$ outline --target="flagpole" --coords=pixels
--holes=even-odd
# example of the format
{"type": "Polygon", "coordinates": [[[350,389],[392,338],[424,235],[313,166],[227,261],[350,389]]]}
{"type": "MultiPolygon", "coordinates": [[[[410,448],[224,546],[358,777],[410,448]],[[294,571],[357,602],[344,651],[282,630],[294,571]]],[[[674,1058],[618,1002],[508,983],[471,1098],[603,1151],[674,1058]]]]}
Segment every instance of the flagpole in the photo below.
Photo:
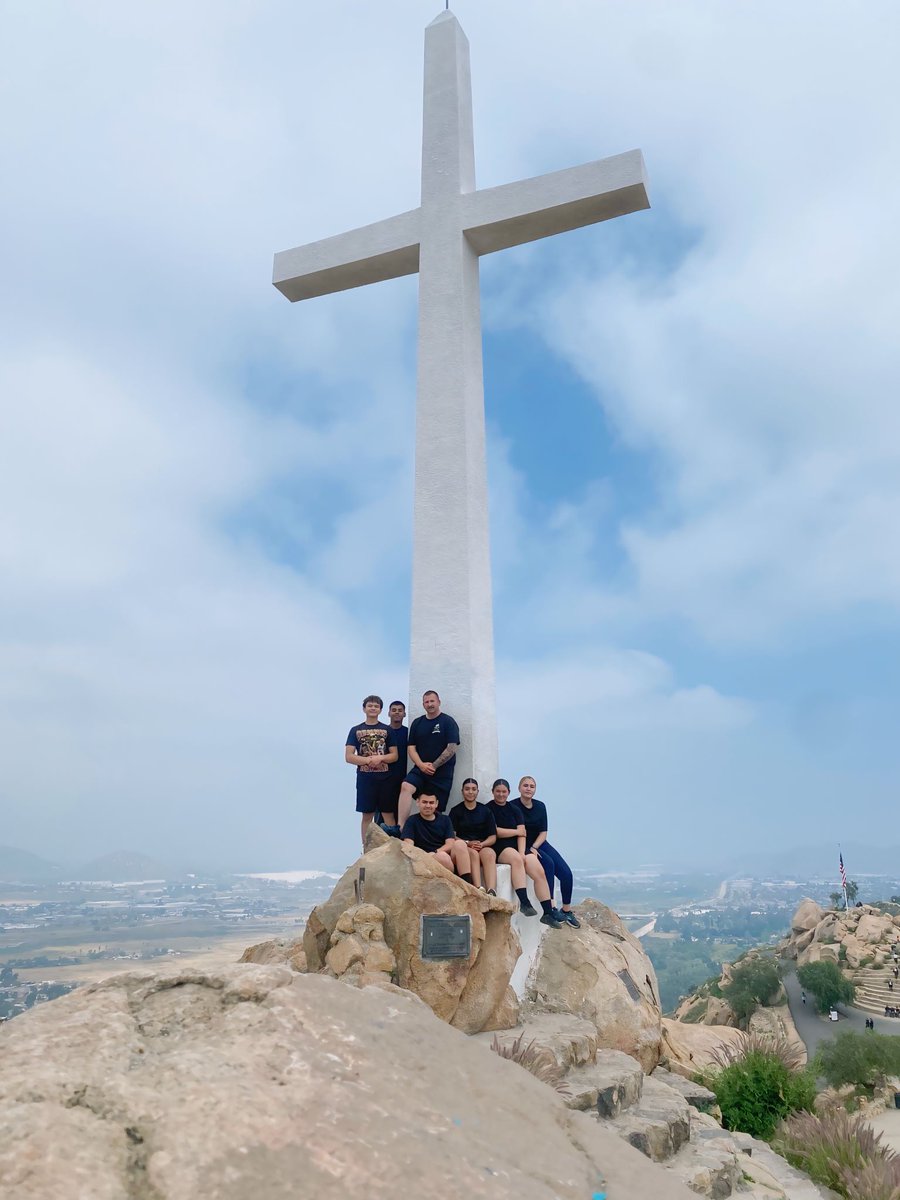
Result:
{"type": "Polygon", "coordinates": [[[845,902],[845,911],[849,911],[849,903],[847,891],[847,881],[845,868],[843,863],[842,850],[839,843],[839,861],[842,884],[842,889],[845,902]]]}

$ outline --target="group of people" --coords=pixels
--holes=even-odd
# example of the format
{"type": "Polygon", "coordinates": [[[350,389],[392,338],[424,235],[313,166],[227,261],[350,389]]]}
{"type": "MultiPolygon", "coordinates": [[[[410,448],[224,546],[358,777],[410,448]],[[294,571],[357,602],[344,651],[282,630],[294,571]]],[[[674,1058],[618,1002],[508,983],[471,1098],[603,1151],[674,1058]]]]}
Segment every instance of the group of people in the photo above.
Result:
{"type": "Polygon", "coordinates": [[[508,780],[494,780],[490,802],[479,802],[479,783],[470,777],[463,781],[460,800],[446,812],[451,797],[456,754],[460,744],[459,727],[453,718],[442,712],[439,694],[431,689],[423,694],[424,714],[405,727],[406,709],[401,700],[390,703],[388,725],[380,720],[384,702],[374,694],[362,701],[365,720],[348,731],[344,761],[356,767],[356,811],[360,814],[363,845],[369,825],[380,815],[380,824],[405,842],[429,853],[466,882],[496,896],[497,864],[508,865],[521,912],[526,916],[538,915],[527,895],[527,881],[530,877],[542,911],[540,922],[557,929],[565,923],[577,928],[581,924],[571,910],[573,875],[563,856],[548,842],[547,808],[536,796],[536,781],[529,775],[519,781],[519,795],[513,800],[508,780]],[[560,884],[561,908],[552,907],[556,881],[560,884]]]}

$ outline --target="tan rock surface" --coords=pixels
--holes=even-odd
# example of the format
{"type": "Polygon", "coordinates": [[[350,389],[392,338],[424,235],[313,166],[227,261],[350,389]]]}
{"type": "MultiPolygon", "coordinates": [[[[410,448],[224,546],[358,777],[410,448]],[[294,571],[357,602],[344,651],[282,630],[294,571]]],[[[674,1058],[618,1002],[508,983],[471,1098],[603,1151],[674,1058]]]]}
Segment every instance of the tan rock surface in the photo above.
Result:
{"type": "Polygon", "coordinates": [[[528,983],[528,999],[547,1012],[563,1012],[586,1018],[597,1028],[599,1047],[624,1051],[637,1059],[648,1073],[659,1061],[661,1030],[657,980],[651,962],[641,946],[611,909],[595,900],[584,901],[577,909],[583,928],[551,931],[543,938],[536,963],[528,983]]]}
{"type": "Polygon", "coordinates": [[[183,971],[121,975],[40,1007],[0,1027],[0,1194],[12,1200],[272,1200],[394,1200],[399,1189],[434,1200],[584,1200],[599,1191],[633,1200],[691,1200],[687,1189],[587,1114],[570,1111],[554,1090],[442,1023],[411,995],[347,987],[325,976],[292,974],[286,967],[234,966],[218,973],[183,971]]]}
{"type": "Polygon", "coordinates": [[[688,1078],[714,1063],[716,1054],[723,1048],[737,1048],[745,1037],[739,1030],[723,1026],[689,1025],[664,1017],[662,1021],[662,1052],[669,1060],[669,1069],[688,1078]]]}
{"type": "Polygon", "coordinates": [[[326,956],[325,969],[327,973],[339,978],[344,982],[362,986],[392,982],[392,977],[396,969],[395,956],[384,940],[382,911],[372,904],[358,904],[345,911],[339,918],[330,940],[330,948],[326,956]]]}
{"type": "Polygon", "coordinates": [[[856,937],[860,942],[872,944],[890,944],[894,935],[894,928],[892,918],[877,912],[866,912],[861,916],[856,929],[856,937]]]}
{"type": "Polygon", "coordinates": [[[364,899],[384,913],[384,940],[396,956],[396,981],[400,987],[417,993],[439,1017],[467,1033],[499,1028],[518,1019],[507,987],[520,952],[519,940],[510,924],[514,906],[464,883],[430,856],[378,831],[367,843],[373,847],[343,874],[329,899],[311,912],[303,938],[309,972],[324,969],[332,937],[342,913],[355,904],[354,885],[360,866],[366,869],[364,899]],[[472,923],[472,952],[468,959],[423,961],[420,954],[420,919],[423,914],[469,915],[472,923]]]}
{"type": "Polygon", "coordinates": [[[807,1053],[805,1044],[798,1033],[787,1003],[777,1005],[760,1007],[751,1015],[748,1026],[749,1033],[777,1039],[784,1039],[796,1053],[800,1062],[805,1064],[807,1060],[807,1053]]]}
{"type": "Polygon", "coordinates": [[[306,957],[301,938],[290,939],[282,938],[259,943],[247,948],[242,955],[238,962],[262,965],[286,965],[298,972],[305,972],[307,968],[306,957]]]}
{"type": "Polygon", "coordinates": [[[810,930],[814,930],[821,921],[825,915],[825,911],[810,898],[803,899],[792,917],[791,928],[795,934],[800,934],[810,930]]]}

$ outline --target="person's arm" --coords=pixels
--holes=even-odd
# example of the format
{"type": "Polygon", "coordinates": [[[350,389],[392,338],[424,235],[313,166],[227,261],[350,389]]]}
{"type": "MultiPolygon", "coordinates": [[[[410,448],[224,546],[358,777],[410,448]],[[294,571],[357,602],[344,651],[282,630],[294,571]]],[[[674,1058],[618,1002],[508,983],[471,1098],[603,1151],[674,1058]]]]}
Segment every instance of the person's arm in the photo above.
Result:
{"type": "Polygon", "coordinates": [[[495,832],[480,842],[480,848],[487,848],[492,846],[496,843],[497,837],[495,832]]]}
{"type": "Polygon", "coordinates": [[[517,826],[515,831],[518,842],[517,846],[518,852],[524,856],[526,852],[526,839],[525,826],[522,825],[517,826]]]}
{"type": "Polygon", "coordinates": [[[452,759],[456,755],[458,748],[458,743],[451,742],[432,764],[434,770],[436,770],[452,759]]]}
{"type": "Polygon", "coordinates": [[[547,839],[547,831],[541,831],[535,839],[530,850],[536,853],[540,847],[547,839]]]}
{"type": "Polygon", "coordinates": [[[511,826],[507,827],[498,825],[496,829],[496,835],[503,839],[510,839],[517,836],[520,826],[511,826]]]}

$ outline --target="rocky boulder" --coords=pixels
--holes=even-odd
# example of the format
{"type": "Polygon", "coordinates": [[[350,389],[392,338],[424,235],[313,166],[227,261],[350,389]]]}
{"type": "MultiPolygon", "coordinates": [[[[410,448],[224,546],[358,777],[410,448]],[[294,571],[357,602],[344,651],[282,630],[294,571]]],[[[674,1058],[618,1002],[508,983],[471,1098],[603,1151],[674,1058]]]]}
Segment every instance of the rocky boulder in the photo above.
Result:
{"type": "Polygon", "coordinates": [[[0,1195],[17,1200],[124,1200],[343,1200],[356,1194],[371,1200],[392,1200],[403,1187],[432,1200],[581,1200],[599,1192],[642,1200],[691,1200],[685,1187],[587,1114],[571,1110],[552,1088],[441,1022],[411,994],[345,986],[324,975],[296,974],[283,967],[237,965],[218,972],[186,970],[118,976],[43,1005],[0,1027],[0,1195]]]}
{"type": "Polygon", "coordinates": [[[587,900],[576,909],[583,925],[578,931],[568,927],[548,933],[543,939],[528,984],[528,1000],[537,1008],[548,1012],[569,1013],[589,1020],[597,1030],[599,1047],[624,1051],[638,1060],[647,1073],[660,1061],[661,1019],[656,976],[652,964],[637,939],[632,936],[612,910],[595,900],[587,900]]]}
{"type": "Polygon", "coordinates": [[[892,918],[877,911],[866,911],[861,917],[856,928],[856,937],[861,942],[871,944],[890,944],[894,938],[895,929],[892,918]]]}
{"type": "Polygon", "coordinates": [[[307,968],[306,957],[301,938],[297,939],[280,938],[253,945],[244,951],[239,962],[261,965],[285,965],[298,972],[305,972],[307,968]]]}
{"type": "Polygon", "coordinates": [[[518,1020],[518,1004],[508,984],[520,952],[519,940],[511,926],[513,906],[465,883],[427,854],[383,834],[379,845],[373,836],[371,847],[338,881],[330,898],[310,913],[303,940],[309,972],[326,970],[333,937],[343,914],[355,904],[354,885],[361,867],[366,869],[364,899],[383,913],[383,939],[395,957],[395,983],[416,994],[443,1020],[468,1033],[510,1027],[518,1020]],[[425,960],[420,953],[422,915],[467,915],[471,921],[471,953],[467,959],[425,960]]]}
{"type": "Polygon", "coordinates": [[[741,1046],[745,1036],[741,1031],[723,1026],[711,1026],[696,1024],[685,1024],[665,1016],[662,1020],[662,1053],[668,1060],[668,1069],[689,1078],[698,1072],[716,1063],[717,1054],[741,1046]]]}
{"type": "Polygon", "coordinates": [[[383,912],[372,904],[358,904],[345,911],[339,918],[330,940],[330,948],[326,956],[325,969],[327,973],[355,986],[382,985],[391,984],[396,968],[396,960],[392,950],[386,944],[383,932],[383,912]]]}
{"type": "Polygon", "coordinates": [[[825,915],[825,911],[810,898],[805,898],[801,902],[794,914],[791,923],[791,929],[794,934],[801,934],[815,929],[825,915]]]}

